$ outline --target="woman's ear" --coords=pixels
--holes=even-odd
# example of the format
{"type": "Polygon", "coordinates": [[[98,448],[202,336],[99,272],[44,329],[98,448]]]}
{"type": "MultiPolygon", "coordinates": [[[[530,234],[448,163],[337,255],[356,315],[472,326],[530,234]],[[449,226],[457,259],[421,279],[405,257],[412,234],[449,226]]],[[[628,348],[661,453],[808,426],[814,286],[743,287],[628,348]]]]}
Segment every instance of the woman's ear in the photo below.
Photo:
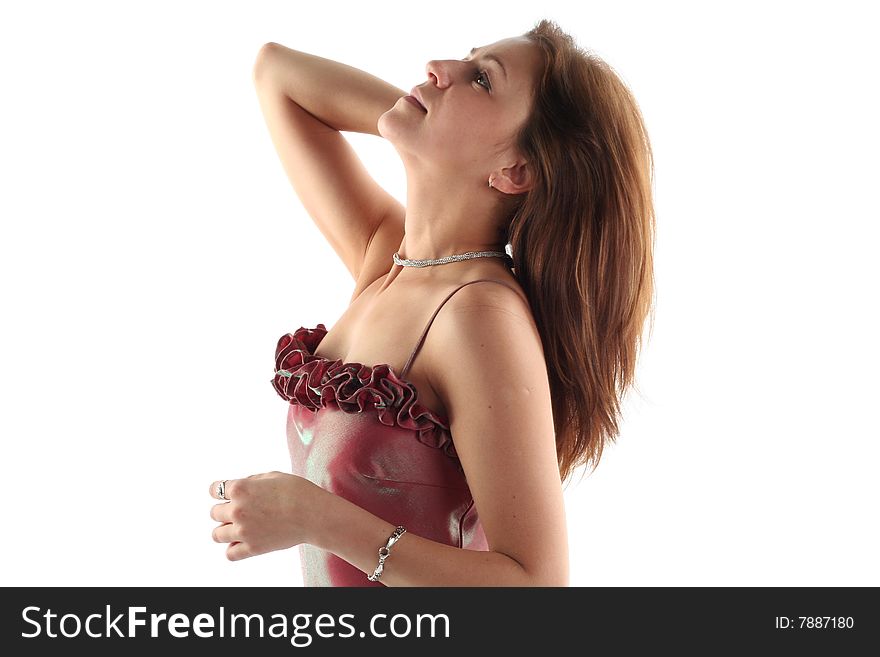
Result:
{"type": "Polygon", "coordinates": [[[524,160],[511,167],[505,167],[498,173],[494,173],[490,178],[492,182],[491,186],[500,191],[507,194],[516,195],[524,193],[530,190],[534,184],[534,179],[531,168],[524,160]]]}

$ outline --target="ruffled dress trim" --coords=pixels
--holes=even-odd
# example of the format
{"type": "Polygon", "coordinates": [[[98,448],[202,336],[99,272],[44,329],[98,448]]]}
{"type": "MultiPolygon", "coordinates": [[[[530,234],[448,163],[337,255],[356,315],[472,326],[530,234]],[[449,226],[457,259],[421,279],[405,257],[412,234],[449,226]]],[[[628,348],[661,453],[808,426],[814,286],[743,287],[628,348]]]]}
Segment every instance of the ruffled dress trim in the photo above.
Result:
{"type": "Polygon", "coordinates": [[[279,339],[275,354],[275,375],[272,382],[277,394],[292,404],[298,404],[315,412],[324,407],[337,407],[348,414],[375,410],[382,424],[414,430],[420,443],[440,449],[452,458],[458,458],[451,436],[448,419],[418,402],[418,391],[413,384],[399,377],[388,363],[370,366],[355,362],[347,363],[339,359],[332,360],[313,354],[328,331],[323,323],[313,328],[300,327],[293,333],[286,334],[279,339]]]}

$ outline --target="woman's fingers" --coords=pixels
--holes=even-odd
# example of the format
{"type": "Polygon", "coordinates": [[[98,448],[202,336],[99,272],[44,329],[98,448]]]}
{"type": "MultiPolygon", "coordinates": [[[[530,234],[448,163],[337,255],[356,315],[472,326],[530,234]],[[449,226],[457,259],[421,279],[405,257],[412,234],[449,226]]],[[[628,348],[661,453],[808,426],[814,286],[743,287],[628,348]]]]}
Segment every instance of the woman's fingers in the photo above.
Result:
{"type": "Polygon", "coordinates": [[[212,532],[212,537],[215,542],[222,543],[233,543],[237,541],[239,537],[237,536],[238,531],[233,523],[225,523],[214,528],[212,532]]]}
{"type": "Polygon", "coordinates": [[[250,548],[247,543],[241,542],[232,542],[226,550],[227,559],[231,561],[237,561],[253,556],[250,548]]]}
{"type": "Polygon", "coordinates": [[[215,542],[228,544],[226,555],[229,560],[236,561],[275,550],[285,549],[307,541],[306,521],[312,517],[302,509],[311,509],[313,500],[323,501],[316,491],[324,492],[321,488],[304,478],[288,473],[273,471],[249,476],[245,478],[213,481],[209,487],[209,493],[213,499],[221,501],[210,509],[210,517],[220,525],[212,530],[212,537],[215,542]]]}
{"type": "Polygon", "coordinates": [[[212,498],[217,499],[222,499],[220,496],[220,487],[221,481],[215,481],[210,484],[209,490],[209,494],[212,498]]]}
{"type": "MultiPolygon", "coordinates": [[[[221,524],[213,529],[212,534],[213,540],[218,543],[230,543],[225,554],[230,561],[237,561],[254,555],[247,544],[241,541],[240,530],[240,525],[233,522],[233,505],[229,503],[234,497],[235,489],[239,485],[238,480],[229,480],[218,480],[211,483],[209,487],[209,493],[211,497],[222,502],[213,506],[210,512],[210,517],[221,524]]],[[[266,473],[249,477],[249,479],[266,477],[266,473]]]]}
{"type": "Polygon", "coordinates": [[[232,499],[231,493],[233,488],[236,486],[236,480],[228,479],[230,480],[220,480],[212,482],[209,488],[209,494],[215,499],[227,501],[232,499]]]}
{"type": "Polygon", "coordinates": [[[230,503],[224,502],[213,506],[210,511],[210,517],[214,520],[220,523],[228,523],[233,521],[231,507],[230,503]]]}

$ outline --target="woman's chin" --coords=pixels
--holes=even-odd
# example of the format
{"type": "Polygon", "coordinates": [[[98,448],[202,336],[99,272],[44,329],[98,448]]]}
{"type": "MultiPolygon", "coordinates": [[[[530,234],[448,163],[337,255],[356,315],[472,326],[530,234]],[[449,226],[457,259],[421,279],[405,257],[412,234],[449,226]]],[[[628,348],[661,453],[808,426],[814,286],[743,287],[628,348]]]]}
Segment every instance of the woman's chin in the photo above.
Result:
{"type": "Polygon", "coordinates": [[[397,135],[401,135],[405,133],[409,133],[419,125],[413,120],[421,118],[414,108],[409,105],[409,101],[400,98],[398,102],[385,112],[379,116],[377,123],[377,129],[380,135],[387,139],[392,139],[397,135]]]}
{"type": "Polygon", "coordinates": [[[386,114],[381,115],[377,123],[377,130],[380,136],[384,138],[398,150],[402,149],[411,150],[412,134],[411,128],[398,118],[393,116],[393,110],[389,110],[386,114]]]}
{"type": "Polygon", "coordinates": [[[394,106],[380,116],[377,122],[377,130],[380,136],[392,142],[396,139],[400,131],[400,122],[395,115],[397,111],[394,106]]]}

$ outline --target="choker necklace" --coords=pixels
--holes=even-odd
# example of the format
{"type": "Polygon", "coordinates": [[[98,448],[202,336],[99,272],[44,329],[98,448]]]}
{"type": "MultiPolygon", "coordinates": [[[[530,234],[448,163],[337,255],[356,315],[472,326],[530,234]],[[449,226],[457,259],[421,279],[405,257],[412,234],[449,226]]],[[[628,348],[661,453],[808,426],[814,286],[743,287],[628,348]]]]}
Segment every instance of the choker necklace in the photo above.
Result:
{"type": "Polygon", "coordinates": [[[506,252],[488,251],[481,251],[477,252],[470,252],[442,257],[437,259],[401,259],[396,251],[393,255],[393,260],[396,265],[415,267],[424,267],[433,265],[442,264],[480,257],[504,257],[510,259],[510,256],[506,252]]]}

